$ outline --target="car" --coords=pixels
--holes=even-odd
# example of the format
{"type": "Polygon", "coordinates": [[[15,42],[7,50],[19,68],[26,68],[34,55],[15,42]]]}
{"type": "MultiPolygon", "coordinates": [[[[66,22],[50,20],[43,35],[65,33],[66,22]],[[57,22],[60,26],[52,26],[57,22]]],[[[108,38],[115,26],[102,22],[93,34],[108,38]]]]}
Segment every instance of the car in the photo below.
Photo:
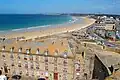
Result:
{"type": "Polygon", "coordinates": [[[113,47],[115,46],[111,44],[107,44],[107,46],[112,47],[113,47]]]}

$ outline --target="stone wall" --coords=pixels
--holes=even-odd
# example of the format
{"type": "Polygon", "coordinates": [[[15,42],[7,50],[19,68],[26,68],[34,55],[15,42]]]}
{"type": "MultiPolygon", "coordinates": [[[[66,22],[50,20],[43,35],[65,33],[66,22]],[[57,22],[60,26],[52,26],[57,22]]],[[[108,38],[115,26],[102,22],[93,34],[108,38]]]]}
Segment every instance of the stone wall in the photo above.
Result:
{"type": "Polygon", "coordinates": [[[120,54],[120,49],[116,48],[112,48],[105,46],[105,50],[115,52],[120,54]]]}
{"type": "Polygon", "coordinates": [[[93,74],[92,78],[94,79],[103,80],[105,79],[105,77],[109,76],[108,70],[107,69],[97,56],[95,54],[94,67],[93,74]]]}

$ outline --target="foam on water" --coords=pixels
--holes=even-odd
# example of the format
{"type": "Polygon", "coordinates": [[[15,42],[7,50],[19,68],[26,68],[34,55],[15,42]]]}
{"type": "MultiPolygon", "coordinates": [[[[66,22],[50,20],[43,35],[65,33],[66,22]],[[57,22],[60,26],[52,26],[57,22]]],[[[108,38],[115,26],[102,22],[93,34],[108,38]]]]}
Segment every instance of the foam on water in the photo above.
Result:
{"type": "Polygon", "coordinates": [[[45,26],[41,26],[31,27],[26,28],[28,29],[36,29],[37,28],[48,27],[52,25],[43,25],[45,26]]]}
{"type": "Polygon", "coordinates": [[[10,31],[16,31],[25,30],[25,28],[21,28],[17,29],[13,29],[10,31]]]}

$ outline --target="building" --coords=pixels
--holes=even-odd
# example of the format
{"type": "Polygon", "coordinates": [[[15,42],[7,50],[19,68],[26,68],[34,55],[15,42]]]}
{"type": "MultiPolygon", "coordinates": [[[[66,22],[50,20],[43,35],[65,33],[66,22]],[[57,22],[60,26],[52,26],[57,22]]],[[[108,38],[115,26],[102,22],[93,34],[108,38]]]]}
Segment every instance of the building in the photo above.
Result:
{"type": "Polygon", "coordinates": [[[115,20],[111,17],[109,18],[105,18],[104,20],[105,24],[114,24],[115,22],[115,20]]]}
{"type": "Polygon", "coordinates": [[[116,39],[116,26],[118,26],[114,23],[114,19],[112,18],[104,18],[103,21],[105,23],[96,24],[95,27],[95,33],[100,36],[104,38],[106,38],[112,40],[112,41],[116,39]]]}
{"type": "Polygon", "coordinates": [[[119,39],[120,39],[120,31],[116,31],[116,38],[119,39]]]}
{"type": "Polygon", "coordinates": [[[119,39],[120,39],[120,24],[118,24],[120,23],[116,24],[116,38],[119,39]]]}
{"type": "Polygon", "coordinates": [[[62,40],[50,39],[52,40],[45,40],[43,43],[39,42],[19,42],[15,43],[14,41],[8,44],[3,43],[1,43],[0,49],[1,47],[0,54],[0,67],[2,70],[4,74],[13,75],[21,75],[23,77],[33,77],[34,79],[43,78],[46,80],[73,80],[73,70],[74,72],[73,65],[74,65],[73,60],[74,58],[73,53],[72,53],[68,44],[68,41],[66,39],[62,40]],[[4,44],[4,46],[2,45],[4,44]]]}
{"type": "Polygon", "coordinates": [[[109,40],[115,41],[116,39],[116,35],[115,31],[108,31],[110,30],[106,31],[106,35],[105,33],[106,38],[111,39],[109,40]]]}
{"type": "Polygon", "coordinates": [[[105,38],[105,36],[106,30],[101,28],[99,29],[98,27],[95,31],[95,33],[104,38],[105,38]]]}

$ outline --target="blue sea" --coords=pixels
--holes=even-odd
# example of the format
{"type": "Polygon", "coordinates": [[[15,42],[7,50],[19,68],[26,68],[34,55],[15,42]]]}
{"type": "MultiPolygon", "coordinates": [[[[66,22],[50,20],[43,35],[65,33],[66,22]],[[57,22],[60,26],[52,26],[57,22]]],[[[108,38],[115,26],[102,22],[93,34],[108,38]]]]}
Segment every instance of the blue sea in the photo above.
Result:
{"type": "Polygon", "coordinates": [[[16,30],[19,29],[30,28],[40,26],[38,27],[42,26],[41,27],[45,26],[44,27],[48,25],[61,24],[68,22],[72,20],[72,17],[67,15],[48,15],[34,14],[0,14],[0,31],[16,30]]]}

